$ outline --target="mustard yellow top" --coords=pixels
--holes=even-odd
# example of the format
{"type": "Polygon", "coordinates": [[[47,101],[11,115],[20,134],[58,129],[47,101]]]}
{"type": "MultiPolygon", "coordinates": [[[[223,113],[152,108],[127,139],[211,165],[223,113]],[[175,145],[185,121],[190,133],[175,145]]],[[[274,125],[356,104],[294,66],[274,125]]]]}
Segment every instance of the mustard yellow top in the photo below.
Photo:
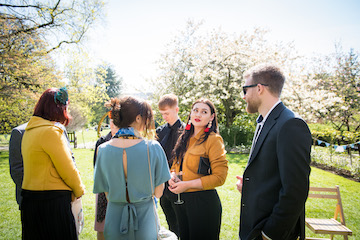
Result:
{"type": "Polygon", "coordinates": [[[24,176],[22,186],[23,189],[36,191],[53,190],[71,190],[77,198],[84,194],[85,188],[81,181],[79,171],[78,171],[72,158],[71,151],[68,146],[67,139],[63,134],[63,130],[60,126],[56,126],[55,123],[44,119],[40,117],[32,116],[26,128],[22,141],[22,151],[24,167],[24,176]]]}
{"type": "MultiPolygon", "coordinates": [[[[188,148],[184,155],[183,165],[182,169],[183,175],[183,181],[187,181],[196,179],[200,178],[203,186],[203,190],[208,190],[213,189],[224,184],[227,176],[228,168],[228,162],[226,159],[226,153],[222,137],[218,134],[211,132],[207,140],[203,143],[197,144],[201,142],[201,137],[204,132],[203,130],[195,136],[190,138],[188,148]],[[206,176],[197,173],[199,165],[200,157],[205,157],[209,158],[212,173],[206,176]]],[[[172,166],[171,171],[179,172],[180,166],[180,161],[175,160],[172,166]]],[[[187,192],[201,191],[198,189],[188,189],[187,192]]]]}

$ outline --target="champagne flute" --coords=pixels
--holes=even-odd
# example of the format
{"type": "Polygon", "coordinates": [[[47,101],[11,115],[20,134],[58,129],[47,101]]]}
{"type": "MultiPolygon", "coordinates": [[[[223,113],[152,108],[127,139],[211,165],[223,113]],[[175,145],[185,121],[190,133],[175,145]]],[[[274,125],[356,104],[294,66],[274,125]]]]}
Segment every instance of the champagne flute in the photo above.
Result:
{"type": "MultiPolygon", "coordinates": [[[[182,172],[180,172],[176,174],[174,173],[176,177],[175,180],[175,182],[178,182],[182,181],[182,172]]],[[[184,203],[184,201],[180,199],[180,193],[178,193],[177,196],[178,196],[177,201],[173,202],[175,203],[173,204],[180,205],[184,203]]]]}

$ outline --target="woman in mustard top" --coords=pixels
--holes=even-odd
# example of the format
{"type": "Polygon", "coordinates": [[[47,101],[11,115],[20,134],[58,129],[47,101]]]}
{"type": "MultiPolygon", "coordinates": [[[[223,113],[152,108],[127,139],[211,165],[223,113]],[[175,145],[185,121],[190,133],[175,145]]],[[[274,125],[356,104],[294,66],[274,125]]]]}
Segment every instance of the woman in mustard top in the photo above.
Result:
{"type": "Polygon", "coordinates": [[[75,198],[80,198],[84,193],[85,188],[81,181],[79,173],[73,160],[71,151],[64,133],[64,126],[61,124],[67,125],[70,117],[67,110],[68,102],[68,95],[65,88],[52,88],[45,91],[40,98],[35,107],[34,113],[27,125],[22,141],[22,150],[24,169],[24,177],[22,185],[22,193],[23,199],[21,207],[22,233],[22,239],[53,240],[73,240],[77,239],[76,227],[71,208],[71,200],[75,198]]]}
{"type": "Polygon", "coordinates": [[[199,99],[193,105],[188,119],[188,123],[184,131],[180,137],[174,149],[174,161],[171,169],[172,173],[172,177],[169,181],[169,190],[176,194],[181,198],[175,210],[180,229],[180,239],[184,240],[211,239],[219,239],[222,209],[220,199],[214,187],[223,185],[226,179],[228,169],[225,150],[222,137],[218,133],[218,127],[215,107],[211,101],[207,99],[199,99]],[[177,177],[181,175],[182,181],[177,177]]]}

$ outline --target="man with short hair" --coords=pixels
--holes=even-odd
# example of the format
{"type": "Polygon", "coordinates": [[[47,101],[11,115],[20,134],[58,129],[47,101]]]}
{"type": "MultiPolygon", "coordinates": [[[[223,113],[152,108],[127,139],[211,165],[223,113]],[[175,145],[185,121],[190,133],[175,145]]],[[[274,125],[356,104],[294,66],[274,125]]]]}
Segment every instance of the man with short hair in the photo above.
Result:
{"type": "Polygon", "coordinates": [[[243,88],[244,98],[247,104],[246,109],[248,113],[260,113],[247,165],[242,176],[237,176],[237,188],[242,195],[241,200],[241,207],[239,239],[244,240],[257,239],[292,240],[305,238],[305,203],[308,195],[310,167],[310,156],[312,140],[310,131],[305,121],[284,106],[280,99],[281,92],[285,81],[285,77],[279,68],[273,65],[264,64],[253,67],[244,73],[245,84],[243,88]]]}
{"type": "MultiPolygon", "coordinates": [[[[172,152],[179,137],[181,131],[184,129],[185,125],[180,119],[178,115],[179,110],[178,103],[178,97],[173,94],[166,94],[160,98],[158,104],[159,110],[163,118],[167,123],[157,128],[156,131],[158,139],[157,139],[163,148],[167,157],[169,168],[171,168],[172,164],[172,152]]],[[[176,195],[168,189],[168,184],[166,181],[165,185],[166,184],[163,195],[160,199],[160,204],[162,208],[169,226],[169,230],[173,232],[179,237],[179,228],[174,209],[176,205],[174,203],[176,200],[176,195]]]]}

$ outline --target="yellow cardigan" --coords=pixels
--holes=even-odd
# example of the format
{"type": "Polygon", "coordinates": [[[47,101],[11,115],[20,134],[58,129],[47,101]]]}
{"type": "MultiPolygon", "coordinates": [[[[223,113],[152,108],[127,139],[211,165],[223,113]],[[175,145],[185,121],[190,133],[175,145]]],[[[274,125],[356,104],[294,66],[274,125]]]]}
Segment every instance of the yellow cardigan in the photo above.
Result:
{"type": "Polygon", "coordinates": [[[32,116],[26,128],[22,141],[22,151],[24,167],[24,177],[22,187],[23,189],[36,191],[53,190],[69,190],[73,192],[76,198],[84,194],[85,188],[81,181],[79,172],[76,167],[72,159],[71,151],[68,146],[67,139],[63,134],[63,130],[52,122],[39,117],[32,116]]]}
{"type": "MultiPolygon", "coordinates": [[[[182,171],[183,173],[183,181],[187,181],[196,179],[200,178],[203,186],[203,190],[208,190],[213,189],[224,184],[227,176],[228,168],[228,162],[226,159],[226,152],[223,141],[222,137],[218,134],[211,132],[208,138],[204,143],[198,144],[201,140],[201,137],[204,131],[202,131],[195,136],[190,138],[188,148],[184,156],[182,171]],[[209,158],[212,173],[206,176],[197,173],[200,159],[200,157],[205,157],[209,158]]],[[[172,166],[171,171],[179,172],[180,167],[180,163],[176,158],[172,166]]],[[[190,192],[199,191],[199,189],[189,189],[185,192],[190,192]]]]}

